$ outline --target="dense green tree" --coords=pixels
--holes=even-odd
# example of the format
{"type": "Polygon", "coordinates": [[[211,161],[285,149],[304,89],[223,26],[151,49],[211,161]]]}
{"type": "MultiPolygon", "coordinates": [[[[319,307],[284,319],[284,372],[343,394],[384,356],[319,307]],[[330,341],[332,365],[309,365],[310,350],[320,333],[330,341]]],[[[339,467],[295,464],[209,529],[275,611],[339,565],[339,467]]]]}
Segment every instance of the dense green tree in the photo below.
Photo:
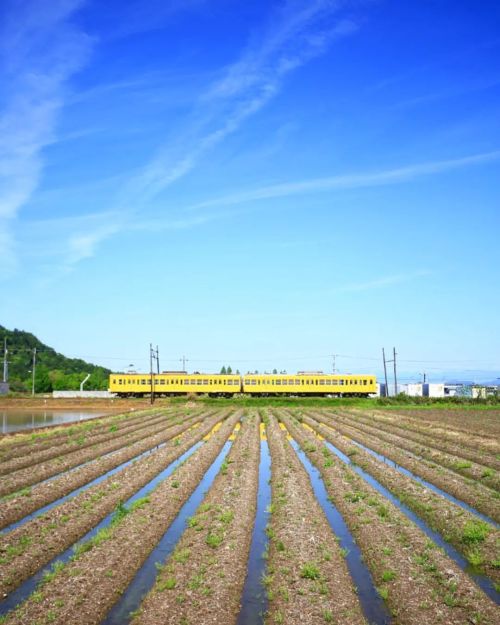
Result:
{"type": "Polygon", "coordinates": [[[35,382],[34,386],[35,390],[35,393],[47,393],[52,392],[53,388],[49,373],[49,371],[46,367],[40,366],[36,368],[35,377],[35,382]]]}
{"type": "Polygon", "coordinates": [[[81,383],[87,373],[92,374],[84,388],[88,390],[107,389],[110,370],[99,366],[88,363],[80,359],[67,358],[42,342],[32,334],[21,330],[8,330],[0,325],[0,357],[3,358],[3,351],[4,337],[7,341],[9,372],[9,381],[11,390],[16,392],[31,391],[32,385],[33,352],[36,347],[36,370],[35,389],[39,392],[49,392],[53,389],[60,390],[74,390],[79,389],[81,383]]]}
{"type": "Polygon", "coordinates": [[[277,374],[277,370],[275,367],[272,372],[273,374],[277,374]]]}
{"type": "Polygon", "coordinates": [[[220,371],[221,376],[222,375],[226,375],[227,371],[226,373],[226,367],[224,366],[223,365],[220,371]]]}
{"type": "Polygon", "coordinates": [[[228,375],[232,374],[232,369],[229,365],[227,368],[227,373],[228,375]]]}

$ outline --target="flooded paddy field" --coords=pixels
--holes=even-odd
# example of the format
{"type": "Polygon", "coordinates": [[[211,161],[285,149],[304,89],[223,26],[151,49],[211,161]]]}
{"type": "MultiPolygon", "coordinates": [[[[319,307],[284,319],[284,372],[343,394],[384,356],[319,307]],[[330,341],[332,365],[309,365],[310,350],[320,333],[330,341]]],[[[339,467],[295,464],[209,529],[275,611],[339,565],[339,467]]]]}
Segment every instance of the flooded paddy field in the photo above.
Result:
{"type": "Polygon", "coordinates": [[[143,405],[132,413],[113,414],[34,434],[21,433],[0,437],[0,622],[19,625],[53,623],[83,625],[232,623],[236,625],[325,623],[394,624],[490,624],[500,623],[500,502],[498,474],[500,459],[494,413],[489,412],[482,428],[481,416],[468,410],[460,417],[436,413],[403,412],[335,407],[335,401],[324,407],[241,407],[229,400],[224,406],[190,402],[151,408],[143,405]]]}
{"type": "Polygon", "coordinates": [[[0,433],[4,434],[21,431],[47,427],[86,420],[105,415],[107,411],[86,409],[87,410],[78,410],[64,409],[58,410],[50,409],[46,410],[26,409],[0,409],[0,433]]]}

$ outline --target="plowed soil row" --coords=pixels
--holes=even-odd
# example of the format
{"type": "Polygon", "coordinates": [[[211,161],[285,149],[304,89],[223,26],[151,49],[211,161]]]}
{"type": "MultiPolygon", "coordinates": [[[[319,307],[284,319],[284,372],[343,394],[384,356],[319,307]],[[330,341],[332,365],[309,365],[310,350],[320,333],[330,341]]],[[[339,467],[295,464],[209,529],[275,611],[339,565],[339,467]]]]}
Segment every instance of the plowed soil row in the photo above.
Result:
{"type": "Polygon", "coordinates": [[[377,435],[369,435],[360,429],[344,425],[337,421],[333,421],[314,411],[310,413],[315,419],[332,427],[346,436],[387,457],[427,481],[447,492],[498,522],[500,521],[500,501],[493,490],[483,486],[476,481],[472,481],[442,467],[438,466],[419,457],[410,451],[404,448],[400,448],[398,444],[399,440],[395,442],[388,436],[381,433],[377,435]]]}
{"type": "Polygon", "coordinates": [[[41,483],[28,491],[3,502],[0,507],[0,530],[81,487],[121,464],[165,442],[183,432],[194,424],[201,421],[214,411],[198,414],[178,425],[171,425],[155,435],[147,436],[133,444],[110,455],[100,458],[81,467],[76,471],[67,472],[49,481],[41,483]]]}
{"type": "Polygon", "coordinates": [[[114,423],[126,422],[130,419],[146,418],[163,410],[169,413],[172,409],[155,408],[146,410],[136,411],[132,408],[130,412],[114,413],[92,418],[79,422],[70,422],[57,425],[4,434],[0,435],[0,458],[3,460],[11,454],[22,448],[29,449],[35,447],[40,449],[62,441],[66,442],[76,435],[83,433],[102,430],[114,423]]]}
{"type": "Polygon", "coordinates": [[[272,463],[272,512],[269,533],[270,539],[269,564],[266,580],[270,602],[266,623],[306,624],[310,625],[331,622],[345,625],[366,623],[344,559],[327,520],[313,493],[307,474],[293,450],[286,440],[285,434],[279,427],[275,418],[270,416],[267,431],[272,463]]]}
{"type": "Polygon", "coordinates": [[[164,418],[158,423],[143,427],[139,430],[122,436],[118,436],[110,442],[108,441],[80,451],[72,452],[60,458],[55,458],[46,462],[38,464],[35,472],[29,467],[21,469],[3,477],[0,483],[0,496],[4,496],[33,485],[83,464],[132,444],[138,441],[155,435],[163,431],[169,424],[169,420],[164,418]]]}
{"type": "Polygon", "coordinates": [[[260,447],[259,420],[255,415],[242,421],[242,427],[224,464],[202,504],[191,519],[177,547],[160,572],[154,587],[143,602],[136,618],[132,621],[134,625],[170,625],[182,623],[186,625],[207,624],[211,623],[228,625],[235,623],[239,610],[241,592],[245,578],[247,562],[256,508],[260,447]]]}
{"type": "Polygon", "coordinates": [[[500,410],[496,409],[487,410],[478,408],[468,409],[459,408],[454,410],[438,409],[428,409],[422,410],[399,408],[398,413],[404,416],[415,420],[434,424],[450,426],[454,430],[477,436],[498,438],[500,435],[500,410]]]}
{"type": "Polygon", "coordinates": [[[45,462],[54,458],[62,457],[73,452],[82,451],[90,447],[134,433],[158,424],[164,424],[172,419],[172,413],[168,414],[162,411],[162,413],[140,418],[119,428],[114,423],[103,432],[85,434],[83,433],[67,442],[59,441],[45,449],[34,449],[26,450],[20,455],[0,463],[0,475],[5,475],[19,470],[26,467],[36,469],[35,465],[45,462]]]}
{"type": "MultiPolygon", "coordinates": [[[[469,459],[465,460],[465,455],[457,455],[441,451],[438,444],[429,447],[430,440],[425,437],[424,441],[415,439],[423,438],[416,435],[406,434],[404,430],[386,425],[381,429],[380,424],[375,424],[356,418],[336,415],[334,420],[372,435],[376,435],[429,461],[440,465],[471,480],[475,480],[486,486],[498,491],[500,487],[500,476],[495,470],[485,464],[480,464],[469,459]]],[[[497,460],[491,459],[494,464],[498,464],[497,460]]]]}
{"type": "Polygon", "coordinates": [[[411,509],[433,529],[437,531],[473,564],[481,568],[486,574],[500,584],[500,569],[496,566],[500,560],[500,552],[497,546],[500,542],[500,533],[494,526],[480,521],[476,516],[433,492],[374,457],[360,448],[354,448],[351,440],[305,415],[302,422],[309,426],[356,462],[360,467],[374,477],[403,503],[411,509]]]}
{"type": "Polygon", "coordinates": [[[444,441],[437,433],[423,434],[388,421],[387,419],[380,419],[376,414],[372,416],[335,411],[336,418],[347,419],[352,423],[361,424],[378,431],[381,429],[385,432],[421,445],[423,449],[428,449],[438,457],[440,452],[433,452],[437,450],[443,452],[442,459],[447,467],[469,477],[480,480],[491,487],[497,489],[500,485],[500,479],[492,469],[500,470],[500,461],[490,452],[469,449],[462,440],[452,443],[444,441]]]}
{"type": "Polygon", "coordinates": [[[223,416],[220,414],[204,421],[203,425],[182,434],[169,442],[165,448],[141,459],[96,485],[20,527],[0,537],[0,562],[2,566],[0,574],[0,596],[11,591],[54,557],[69,547],[107,516],[119,503],[127,500],[137,491],[153,479],[172,462],[205,436],[223,416]]]}
{"type": "Polygon", "coordinates": [[[164,481],[145,499],[137,501],[128,513],[121,513],[113,524],[89,543],[86,549],[82,549],[70,563],[54,572],[44,584],[22,605],[14,612],[8,615],[5,622],[9,624],[24,625],[28,623],[51,623],[62,625],[97,625],[127,587],[146,558],[165,532],[221,450],[226,440],[240,418],[239,412],[230,417],[215,434],[172,475],[164,481]]]}
{"type": "Polygon", "coordinates": [[[424,623],[444,623],[448,625],[481,624],[495,625],[498,621],[498,609],[485,594],[481,592],[460,568],[448,558],[413,524],[390,502],[381,496],[349,467],[338,459],[312,434],[287,417],[283,417],[284,422],[310,459],[321,472],[331,499],[343,516],[363,553],[364,560],[370,569],[381,595],[386,601],[391,611],[394,624],[417,625],[424,623]]]}
{"type": "MultiPolygon", "coordinates": [[[[494,432],[488,434],[478,431],[478,425],[480,429],[481,421],[472,423],[470,427],[460,427],[465,425],[470,411],[462,413],[460,421],[452,425],[440,420],[429,421],[418,417],[412,417],[405,413],[392,414],[387,412],[379,411],[375,411],[372,413],[381,419],[383,418],[394,424],[437,439],[444,441],[453,445],[457,445],[492,456],[497,456],[500,452],[500,445],[494,432]]],[[[497,414],[497,421],[500,422],[500,410],[497,414]]],[[[427,416],[426,410],[423,417],[427,416]]]]}

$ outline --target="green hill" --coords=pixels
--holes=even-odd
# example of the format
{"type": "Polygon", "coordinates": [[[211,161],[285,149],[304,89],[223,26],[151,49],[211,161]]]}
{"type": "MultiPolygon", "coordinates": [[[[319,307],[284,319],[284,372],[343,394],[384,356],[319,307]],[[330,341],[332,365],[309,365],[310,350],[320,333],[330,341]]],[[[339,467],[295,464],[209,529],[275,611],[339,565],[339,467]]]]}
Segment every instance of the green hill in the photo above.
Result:
{"type": "Polygon", "coordinates": [[[31,333],[15,329],[9,330],[0,325],[0,380],[2,380],[4,352],[4,339],[7,340],[8,375],[11,391],[19,392],[32,390],[32,375],[33,351],[36,347],[36,359],[35,392],[49,392],[53,390],[77,390],[86,374],[90,372],[91,376],[85,385],[85,390],[106,390],[108,386],[108,378],[110,370],[96,365],[90,364],[81,359],[67,358],[42,342],[31,333]]]}

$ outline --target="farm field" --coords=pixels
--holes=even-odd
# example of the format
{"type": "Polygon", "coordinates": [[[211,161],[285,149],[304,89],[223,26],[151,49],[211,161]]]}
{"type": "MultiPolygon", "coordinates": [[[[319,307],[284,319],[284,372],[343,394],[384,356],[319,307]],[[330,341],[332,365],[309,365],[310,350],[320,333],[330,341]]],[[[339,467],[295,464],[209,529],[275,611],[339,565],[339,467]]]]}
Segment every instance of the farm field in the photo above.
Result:
{"type": "Polygon", "coordinates": [[[102,417],[86,422],[0,438],[0,624],[141,625],[219,623],[240,625],[273,624],[459,624],[496,625],[500,620],[500,446],[498,439],[500,411],[391,409],[350,407],[340,404],[274,406],[263,402],[242,406],[229,400],[223,403],[183,402],[102,417]]]}

